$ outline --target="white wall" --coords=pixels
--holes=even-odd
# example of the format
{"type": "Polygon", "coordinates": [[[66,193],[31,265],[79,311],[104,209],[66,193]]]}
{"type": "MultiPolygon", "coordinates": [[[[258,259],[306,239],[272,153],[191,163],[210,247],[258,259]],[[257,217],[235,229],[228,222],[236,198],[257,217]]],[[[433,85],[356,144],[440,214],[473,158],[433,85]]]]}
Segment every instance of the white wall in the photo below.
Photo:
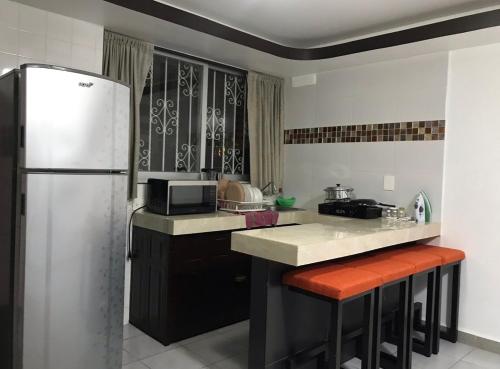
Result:
{"type": "Polygon", "coordinates": [[[43,63],[69,67],[96,73],[101,73],[102,57],[103,27],[79,20],[63,16],[7,0],[0,0],[0,74],[26,63],[43,63]]]}
{"type": "Polygon", "coordinates": [[[500,320],[497,315],[500,310],[500,298],[499,287],[500,277],[498,263],[500,259],[500,235],[499,231],[500,219],[500,140],[500,44],[451,52],[450,59],[447,112],[447,134],[445,154],[442,244],[463,249],[467,255],[462,274],[460,315],[459,330],[500,342],[500,320]]]}
{"type": "MultiPolygon", "coordinates": [[[[445,115],[448,57],[446,52],[350,68],[341,69],[317,74],[317,85],[293,88],[287,80],[285,103],[285,125],[287,129],[336,125],[404,122],[426,120],[444,120],[445,115]]],[[[409,206],[415,194],[421,189],[428,192],[435,211],[434,219],[439,220],[440,214],[442,179],[443,141],[426,141],[422,142],[394,142],[285,145],[285,192],[298,198],[298,206],[314,208],[324,199],[323,188],[340,183],[354,187],[357,198],[374,198],[380,201],[394,203],[400,206],[409,206]],[[396,189],[392,192],[383,191],[383,178],[386,174],[396,176],[396,189]]]]}

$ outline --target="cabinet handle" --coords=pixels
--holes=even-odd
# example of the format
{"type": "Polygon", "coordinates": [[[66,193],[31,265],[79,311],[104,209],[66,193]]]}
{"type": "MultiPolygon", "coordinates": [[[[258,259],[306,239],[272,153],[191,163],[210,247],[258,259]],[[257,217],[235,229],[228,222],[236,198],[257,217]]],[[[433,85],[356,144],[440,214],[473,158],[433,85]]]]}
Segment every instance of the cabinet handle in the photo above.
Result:
{"type": "Polygon", "coordinates": [[[237,283],[244,283],[248,279],[246,275],[237,275],[236,277],[235,275],[234,281],[237,283]]]}

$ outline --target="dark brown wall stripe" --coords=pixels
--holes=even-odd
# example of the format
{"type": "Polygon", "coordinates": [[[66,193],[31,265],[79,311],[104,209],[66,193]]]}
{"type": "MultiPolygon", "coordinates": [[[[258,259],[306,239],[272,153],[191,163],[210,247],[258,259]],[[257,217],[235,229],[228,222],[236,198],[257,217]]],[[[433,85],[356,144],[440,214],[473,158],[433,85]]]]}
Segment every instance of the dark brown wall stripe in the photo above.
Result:
{"type": "Polygon", "coordinates": [[[470,15],[376,36],[330,46],[306,49],[289,47],[249,34],[177,8],[150,0],[105,0],[109,2],[148,15],[205,33],[283,58],[295,60],[315,60],[332,58],[372,50],[379,49],[453,35],[491,27],[500,26],[500,9],[470,15]]]}
{"type": "Polygon", "coordinates": [[[445,136],[445,120],[435,120],[433,121],[421,121],[390,123],[368,124],[349,125],[322,127],[293,129],[285,130],[285,144],[305,144],[330,143],[380,142],[401,141],[431,141],[444,140],[445,136]]]}

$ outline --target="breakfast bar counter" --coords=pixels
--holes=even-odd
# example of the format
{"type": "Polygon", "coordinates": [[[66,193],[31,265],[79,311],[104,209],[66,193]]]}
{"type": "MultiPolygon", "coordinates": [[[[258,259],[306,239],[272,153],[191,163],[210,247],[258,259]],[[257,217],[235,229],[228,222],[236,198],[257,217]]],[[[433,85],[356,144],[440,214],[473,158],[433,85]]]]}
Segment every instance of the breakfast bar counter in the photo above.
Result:
{"type": "MultiPolygon", "coordinates": [[[[294,293],[282,284],[283,274],[299,266],[336,259],[415,241],[434,238],[440,235],[440,223],[420,224],[380,218],[369,220],[323,216],[309,211],[297,217],[296,225],[276,228],[271,228],[232,232],[232,250],[252,256],[249,356],[249,369],[287,369],[287,360],[293,353],[321,345],[327,340],[330,317],[330,306],[328,302],[310,298],[300,294],[294,293]]],[[[361,307],[355,301],[346,309],[346,325],[358,325],[357,321],[350,319],[349,314],[356,318],[361,307]]],[[[357,345],[354,339],[343,344],[342,353],[346,360],[356,355],[357,345]]],[[[391,304],[391,293],[387,293],[387,299],[384,303],[391,304]]]]}
{"type": "Polygon", "coordinates": [[[314,217],[310,214],[301,218],[295,223],[305,223],[309,220],[316,222],[307,224],[275,228],[268,228],[236,232],[232,232],[232,250],[264,259],[295,266],[299,266],[358,254],[386,247],[439,236],[440,232],[440,223],[418,224],[408,221],[400,221],[382,218],[367,220],[318,215],[314,217]]]}

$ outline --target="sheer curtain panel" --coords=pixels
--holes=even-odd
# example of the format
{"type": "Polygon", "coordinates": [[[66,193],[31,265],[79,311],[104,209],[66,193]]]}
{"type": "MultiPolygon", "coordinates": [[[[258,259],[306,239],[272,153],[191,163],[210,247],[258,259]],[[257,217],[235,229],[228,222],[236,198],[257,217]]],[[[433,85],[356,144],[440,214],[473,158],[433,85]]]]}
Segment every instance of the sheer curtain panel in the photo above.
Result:
{"type": "Polygon", "coordinates": [[[250,153],[250,175],[252,185],[261,188],[270,182],[273,182],[277,188],[281,188],[283,184],[284,136],[284,83],[283,79],[271,76],[264,75],[254,72],[248,72],[248,122],[250,153]]]}
{"type": "Polygon", "coordinates": [[[140,104],[147,77],[153,61],[153,56],[154,46],[149,43],[124,36],[106,30],[104,34],[103,67],[103,74],[109,77],[129,84],[131,88],[131,109],[130,142],[129,193],[129,198],[134,199],[137,195],[137,179],[139,155],[140,113],[140,104]]]}

